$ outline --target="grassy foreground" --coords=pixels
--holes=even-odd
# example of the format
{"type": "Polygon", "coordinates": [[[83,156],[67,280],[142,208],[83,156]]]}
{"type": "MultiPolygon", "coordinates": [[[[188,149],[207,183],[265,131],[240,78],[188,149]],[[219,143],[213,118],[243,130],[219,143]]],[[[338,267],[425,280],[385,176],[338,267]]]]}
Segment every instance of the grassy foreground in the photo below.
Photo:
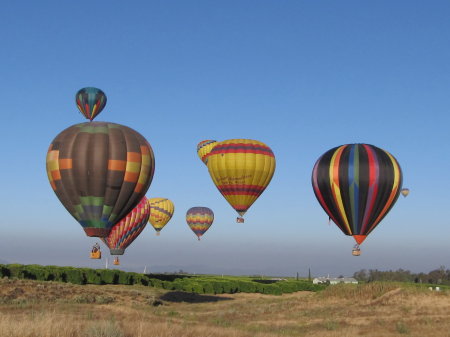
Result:
{"type": "Polygon", "coordinates": [[[0,282],[0,336],[17,337],[170,337],[190,337],[211,336],[223,337],[316,336],[446,336],[450,336],[450,294],[447,290],[439,292],[398,283],[377,283],[358,285],[343,285],[331,286],[320,292],[298,292],[279,296],[246,293],[211,295],[172,291],[139,285],[85,285],[2,278],[0,282]]]}

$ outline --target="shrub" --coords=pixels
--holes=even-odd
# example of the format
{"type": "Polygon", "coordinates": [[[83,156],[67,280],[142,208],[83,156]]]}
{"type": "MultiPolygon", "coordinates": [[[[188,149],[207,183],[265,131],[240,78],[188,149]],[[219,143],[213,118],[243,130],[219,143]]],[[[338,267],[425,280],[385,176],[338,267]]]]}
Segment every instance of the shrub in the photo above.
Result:
{"type": "Polygon", "coordinates": [[[202,282],[201,284],[203,288],[203,293],[210,294],[214,294],[214,289],[212,285],[208,282],[202,282]]]}
{"type": "Polygon", "coordinates": [[[239,287],[237,282],[233,280],[228,280],[223,283],[224,294],[225,293],[231,293],[229,294],[235,293],[240,291],[239,287]]]}
{"type": "Polygon", "coordinates": [[[18,278],[25,278],[26,274],[27,274],[23,268],[23,265],[17,264],[11,264],[7,265],[7,267],[9,270],[9,277],[18,278]]]}
{"type": "Polygon", "coordinates": [[[132,278],[133,276],[133,284],[138,284],[146,286],[148,285],[148,278],[144,275],[139,274],[137,273],[133,273],[132,278]]]}
{"type": "Polygon", "coordinates": [[[84,276],[86,280],[86,283],[91,284],[95,284],[99,285],[102,284],[102,279],[98,271],[97,270],[85,268],[83,271],[84,272],[84,276]]]}
{"type": "Polygon", "coordinates": [[[118,282],[119,277],[118,272],[114,270],[104,269],[99,271],[100,276],[103,284],[117,284],[118,282]]]}
{"type": "Polygon", "coordinates": [[[67,268],[65,272],[66,274],[66,278],[67,282],[74,284],[86,284],[86,279],[85,275],[82,270],[74,268],[67,268]]]}
{"type": "Polygon", "coordinates": [[[7,266],[3,265],[0,265],[0,277],[10,277],[10,272],[7,266]]]}
{"type": "Polygon", "coordinates": [[[257,287],[253,282],[247,281],[239,281],[241,280],[237,281],[240,293],[241,292],[252,293],[256,292],[257,288],[257,287]]]}
{"type": "Polygon", "coordinates": [[[293,282],[289,281],[281,281],[277,283],[277,286],[281,289],[283,293],[292,293],[297,291],[297,284],[293,282]]]}
{"type": "Polygon", "coordinates": [[[159,288],[163,288],[163,282],[161,280],[157,279],[149,279],[149,286],[151,286],[159,288]]]}
{"type": "Polygon", "coordinates": [[[221,294],[225,291],[223,289],[222,282],[218,281],[210,281],[212,288],[213,286],[214,294],[221,294]]]}
{"type": "Polygon", "coordinates": [[[263,286],[263,293],[266,294],[277,295],[281,295],[282,293],[282,291],[280,287],[279,287],[275,284],[266,284],[264,285],[263,286]]]}
{"type": "Polygon", "coordinates": [[[177,279],[172,282],[167,282],[170,283],[171,283],[171,287],[168,289],[180,291],[184,291],[186,285],[187,285],[191,282],[187,281],[188,282],[181,280],[183,279],[177,279]]]}
{"type": "Polygon", "coordinates": [[[203,294],[204,293],[204,289],[202,285],[200,283],[194,282],[192,285],[192,292],[200,294],[203,294]]]}
{"type": "Polygon", "coordinates": [[[124,285],[129,285],[133,284],[133,278],[132,273],[129,273],[120,271],[119,274],[118,279],[118,283],[124,285]]]}
{"type": "Polygon", "coordinates": [[[63,267],[53,266],[46,266],[47,274],[47,280],[49,281],[53,281],[66,282],[66,278],[65,271],[63,267]]]}

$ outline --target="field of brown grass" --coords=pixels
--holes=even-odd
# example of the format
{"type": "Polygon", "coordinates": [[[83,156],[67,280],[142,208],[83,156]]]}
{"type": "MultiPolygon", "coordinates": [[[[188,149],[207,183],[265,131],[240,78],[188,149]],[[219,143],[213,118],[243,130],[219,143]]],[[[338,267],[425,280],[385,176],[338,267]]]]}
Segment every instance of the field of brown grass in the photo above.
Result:
{"type": "Polygon", "coordinates": [[[27,280],[10,280],[5,278],[0,280],[0,337],[139,337],[252,337],[297,336],[325,337],[368,336],[380,337],[399,336],[450,336],[450,293],[433,291],[388,283],[331,286],[326,290],[318,293],[300,292],[278,296],[255,294],[200,295],[166,291],[145,286],[84,285],[84,286],[53,282],[39,282],[27,280]]]}

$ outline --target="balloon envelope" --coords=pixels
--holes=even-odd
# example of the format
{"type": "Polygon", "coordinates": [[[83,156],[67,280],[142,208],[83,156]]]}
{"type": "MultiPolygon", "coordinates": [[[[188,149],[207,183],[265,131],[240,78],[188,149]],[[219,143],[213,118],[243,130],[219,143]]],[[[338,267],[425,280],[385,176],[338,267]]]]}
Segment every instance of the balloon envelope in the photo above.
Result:
{"type": "Polygon", "coordinates": [[[256,140],[242,139],[232,139],[217,143],[210,153],[207,166],[211,177],[214,183],[220,192],[229,203],[241,216],[245,214],[250,207],[264,191],[272,179],[275,169],[275,157],[271,149],[265,144],[256,140]]]}
{"type": "Polygon", "coordinates": [[[197,153],[199,157],[203,162],[206,166],[207,164],[209,155],[211,151],[218,142],[214,140],[205,140],[198,143],[197,148],[197,153]]]}
{"type": "Polygon", "coordinates": [[[122,255],[127,247],[133,242],[146,226],[150,215],[150,207],[145,196],[144,196],[135,208],[116,224],[113,226],[109,235],[101,239],[107,246],[110,250],[110,255],[122,255]]]}
{"type": "Polygon", "coordinates": [[[100,89],[93,87],[86,87],[79,90],[76,95],[76,103],[78,108],[85,118],[91,120],[91,121],[102,111],[106,104],[107,98],[104,92],[100,89]]]}
{"type": "Polygon", "coordinates": [[[352,235],[359,245],[366,237],[388,213],[395,203],[399,195],[402,183],[402,174],[401,169],[397,161],[390,153],[375,146],[366,144],[349,144],[330,149],[317,160],[312,173],[312,184],[316,197],[324,210],[339,228],[347,235],[352,235]]]}
{"type": "Polygon", "coordinates": [[[152,198],[147,200],[150,208],[150,216],[149,221],[158,234],[165,225],[169,222],[173,215],[174,211],[174,205],[172,201],[166,198],[152,198]]]}
{"type": "Polygon", "coordinates": [[[81,225],[88,236],[104,237],[108,235],[112,227],[134,208],[144,196],[149,187],[153,177],[155,164],[152,148],[143,136],[131,128],[118,124],[103,122],[87,122],[69,127],[56,136],[49,148],[46,162],[48,178],[53,189],[59,199],[69,212],[81,225]]]}
{"type": "Polygon", "coordinates": [[[209,229],[212,224],[214,220],[214,214],[212,210],[206,207],[192,207],[187,211],[186,216],[186,221],[188,225],[198,238],[200,241],[200,237],[209,229]]]}
{"type": "Polygon", "coordinates": [[[405,197],[409,195],[410,191],[408,188],[404,188],[401,190],[401,194],[405,197]]]}

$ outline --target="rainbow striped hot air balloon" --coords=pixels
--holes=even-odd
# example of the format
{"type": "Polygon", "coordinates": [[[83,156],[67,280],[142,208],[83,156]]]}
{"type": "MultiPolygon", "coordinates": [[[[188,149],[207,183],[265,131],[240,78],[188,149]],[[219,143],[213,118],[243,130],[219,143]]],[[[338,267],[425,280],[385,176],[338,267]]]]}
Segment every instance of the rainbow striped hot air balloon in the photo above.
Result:
{"type": "Polygon", "coordinates": [[[126,249],[137,237],[144,229],[150,217],[150,206],[147,201],[147,198],[144,196],[135,208],[116,224],[111,230],[110,234],[106,237],[100,238],[110,250],[110,255],[123,255],[126,249]]]}
{"type": "Polygon", "coordinates": [[[317,160],[312,173],[312,184],[316,197],[324,210],[344,234],[353,236],[357,243],[358,251],[353,254],[359,256],[359,246],[387,214],[394,205],[400,193],[402,182],[402,171],[396,159],[388,152],[375,146],[366,144],[349,144],[330,149],[317,160]]]}
{"type": "Polygon", "coordinates": [[[199,157],[203,162],[206,166],[207,164],[209,155],[211,151],[217,143],[217,141],[213,140],[205,140],[200,142],[199,142],[197,146],[197,153],[199,157]]]}
{"type": "Polygon", "coordinates": [[[100,89],[93,87],[86,87],[79,90],[76,94],[76,104],[78,108],[85,118],[91,121],[103,110],[107,102],[107,98],[104,92],[100,89]]]}
{"type": "Polygon", "coordinates": [[[155,230],[158,236],[163,227],[169,222],[172,217],[174,213],[174,205],[172,201],[166,198],[152,198],[147,200],[150,206],[150,216],[149,221],[155,230]]]}
{"type": "Polygon", "coordinates": [[[206,207],[192,207],[187,211],[186,216],[186,221],[188,225],[198,238],[200,241],[200,237],[209,229],[212,224],[214,220],[214,214],[212,210],[206,207]]]}
{"type": "MultiPolygon", "coordinates": [[[[242,217],[267,187],[273,176],[275,169],[275,157],[271,149],[265,144],[259,141],[246,139],[231,139],[217,143],[211,151],[209,155],[207,166],[211,177],[214,183],[220,192],[228,202],[238,213],[242,217]]],[[[238,222],[243,222],[243,218],[238,218],[238,222]]]]}

